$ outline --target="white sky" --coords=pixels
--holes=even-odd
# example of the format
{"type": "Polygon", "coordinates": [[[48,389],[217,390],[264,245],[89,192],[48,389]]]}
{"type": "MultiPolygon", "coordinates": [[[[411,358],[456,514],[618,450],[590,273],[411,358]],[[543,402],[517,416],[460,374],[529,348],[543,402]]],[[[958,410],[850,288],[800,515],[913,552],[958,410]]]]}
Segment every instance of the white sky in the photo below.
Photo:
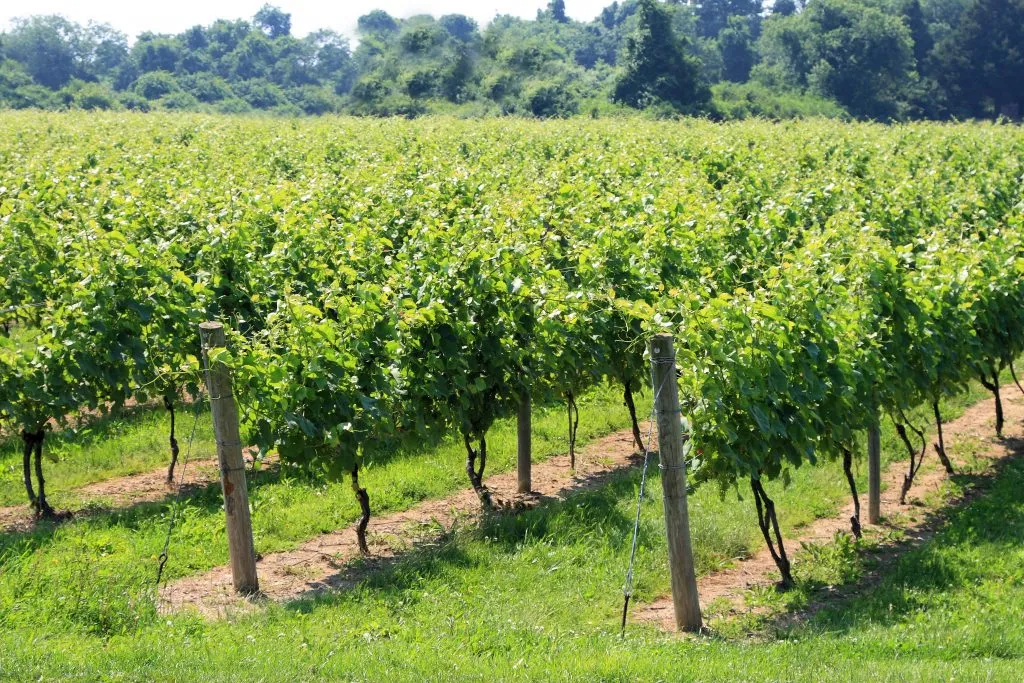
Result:
{"type": "MultiPolygon", "coordinates": [[[[109,24],[128,35],[130,42],[141,32],[178,33],[196,24],[207,25],[216,19],[251,18],[267,0],[37,0],[25,4],[16,0],[1,0],[0,5],[0,29],[9,28],[11,19],[28,15],[59,14],[84,25],[90,21],[109,24]]],[[[431,14],[436,17],[450,13],[460,13],[473,17],[482,27],[497,14],[509,14],[530,18],[535,17],[537,9],[547,5],[547,0],[330,0],[318,2],[295,0],[272,0],[270,4],[278,6],[292,15],[292,33],[300,37],[318,28],[331,28],[353,37],[357,17],[375,9],[382,9],[397,17],[406,17],[418,14],[431,14]]],[[[566,0],[567,14],[575,19],[592,20],[612,0],[566,0]]]]}

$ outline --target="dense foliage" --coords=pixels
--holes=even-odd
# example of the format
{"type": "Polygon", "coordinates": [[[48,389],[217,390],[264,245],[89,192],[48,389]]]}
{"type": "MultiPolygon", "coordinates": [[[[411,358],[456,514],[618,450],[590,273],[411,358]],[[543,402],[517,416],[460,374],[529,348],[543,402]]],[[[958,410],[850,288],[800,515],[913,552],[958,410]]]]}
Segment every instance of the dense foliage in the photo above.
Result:
{"type": "Polygon", "coordinates": [[[394,17],[378,9],[359,18],[354,49],[347,36],[327,29],[293,37],[290,14],[267,4],[250,20],[221,20],[174,35],[145,32],[132,42],[106,24],[81,26],[58,16],[34,16],[19,20],[0,39],[0,106],[12,108],[250,111],[319,115],[331,112],[410,117],[429,112],[474,116],[510,114],[545,118],[616,113],[641,107],[658,116],[699,113],[715,117],[852,116],[879,120],[929,118],[1020,116],[1024,65],[1024,0],[775,0],[708,0],[702,3],[650,0],[614,1],[591,21],[575,21],[566,15],[564,2],[554,0],[532,21],[501,15],[482,28],[465,15],[394,17]]]}
{"type": "Polygon", "coordinates": [[[357,476],[362,453],[397,440],[460,432],[466,445],[468,477],[486,506],[492,503],[484,482],[488,430],[497,418],[512,414],[524,390],[538,402],[569,401],[596,382],[616,381],[628,395],[644,383],[643,338],[662,329],[676,334],[683,400],[694,427],[695,480],[727,488],[747,480],[772,515],[760,481],[786,477],[792,468],[852,451],[856,434],[885,414],[903,426],[905,412],[981,377],[990,383],[1024,348],[1024,136],[1014,127],[735,124],[471,123],[432,119],[417,122],[334,119],[305,123],[175,116],[5,115],[0,155],[0,293],[4,320],[34,333],[0,340],[0,414],[26,437],[26,485],[41,514],[49,512],[31,487],[28,462],[52,421],[150,396],[174,396],[197,380],[197,322],[221,318],[234,330],[229,354],[251,441],[297,467],[330,477],[357,476]]]}

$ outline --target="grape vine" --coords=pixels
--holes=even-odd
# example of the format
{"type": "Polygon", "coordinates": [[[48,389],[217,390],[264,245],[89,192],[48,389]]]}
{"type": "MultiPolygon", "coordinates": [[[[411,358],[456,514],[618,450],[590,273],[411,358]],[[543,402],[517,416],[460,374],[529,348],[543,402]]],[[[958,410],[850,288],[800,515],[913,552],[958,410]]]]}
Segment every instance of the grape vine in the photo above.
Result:
{"type": "MultiPolygon", "coordinates": [[[[938,402],[978,378],[993,394],[1001,433],[1000,374],[1024,349],[1024,134],[1005,126],[706,123],[367,121],[288,122],[183,116],[3,114],[8,135],[0,145],[0,373],[0,417],[23,438],[26,493],[40,516],[50,515],[40,459],[47,430],[136,401],[161,400],[169,415],[170,479],[177,454],[175,408],[198,392],[196,324],[205,319],[221,319],[234,331],[223,359],[232,367],[249,441],[264,453],[276,449],[285,465],[318,476],[350,479],[361,517],[357,532],[364,552],[372,499],[358,478],[375,453],[397,439],[457,436],[466,448],[466,475],[485,508],[499,505],[486,485],[487,435],[497,419],[512,416],[525,391],[537,405],[567,404],[569,453],[575,456],[576,403],[592,386],[609,381],[621,388],[637,448],[644,449],[633,398],[645,385],[644,337],[665,330],[676,336],[681,395],[694,429],[693,482],[751,491],[760,528],[786,584],[793,580],[776,507],[764,485],[820,458],[840,462],[856,505],[851,530],[861,530],[852,467],[858,435],[887,413],[905,435],[909,410],[929,406],[940,430],[935,450],[948,469],[938,402]]],[[[907,491],[928,448],[908,438],[907,491]]]]}

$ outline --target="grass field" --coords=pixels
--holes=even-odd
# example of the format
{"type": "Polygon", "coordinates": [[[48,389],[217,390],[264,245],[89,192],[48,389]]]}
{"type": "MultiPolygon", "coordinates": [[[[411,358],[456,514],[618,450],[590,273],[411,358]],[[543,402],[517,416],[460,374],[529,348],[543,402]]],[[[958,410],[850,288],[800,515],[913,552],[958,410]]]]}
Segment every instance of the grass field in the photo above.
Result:
{"type": "MultiPolygon", "coordinates": [[[[1020,607],[1024,602],[1024,500],[1024,463],[1014,459],[998,474],[988,495],[956,513],[936,539],[904,556],[878,590],[825,610],[799,626],[778,632],[761,619],[712,623],[715,635],[685,641],[636,624],[621,641],[618,620],[639,472],[625,471],[607,486],[454,533],[432,548],[416,550],[351,591],[266,609],[231,621],[209,622],[190,614],[159,615],[154,608],[151,584],[169,513],[167,502],[103,511],[64,524],[0,536],[0,678],[13,679],[81,677],[102,680],[231,679],[295,680],[320,677],[360,680],[489,678],[622,679],[930,679],[1014,679],[1024,647],[1020,607]]],[[[357,512],[346,484],[315,486],[266,470],[257,475],[252,491],[257,550],[287,549],[317,533],[351,524],[357,512]]],[[[61,464],[50,467],[58,506],[84,478],[73,463],[89,459],[98,471],[112,475],[162,465],[166,456],[162,410],[107,422],[90,437],[60,441],[61,464]]],[[[377,514],[464,487],[459,444],[447,442],[398,453],[367,468],[366,478],[377,514]]],[[[750,503],[707,487],[690,499],[698,571],[709,572],[761,546],[750,503]]],[[[171,577],[195,573],[227,561],[217,486],[189,496],[172,546],[171,577]]],[[[788,489],[773,488],[787,534],[818,516],[830,515],[848,496],[837,463],[797,470],[788,489]]],[[[636,600],[647,601],[668,590],[659,486],[656,478],[643,510],[636,600]]],[[[841,543],[796,566],[803,582],[855,580],[864,558],[841,543]]],[[[594,393],[582,405],[581,436],[587,439],[627,425],[625,412],[611,390],[594,393]]],[[[535,419],[535,449],[541,457],[564,450],[563,413],[556,406],[535,419]]],[[[514,464],[514,425],[503,423],[494,430],[492,472],[507,470],[514,464]]],[[[889,428],[883,429],[883,456],[888,462],[903,457],[902,446],[889,428]]],[[[946,405],[943,412],[951,417],[985,395],[976,390],[946,405]]],[[[798,606],[805,597],[799,589],[784,597],[765,596],[775,607],[798,606]]],[[[8,443],[0,461],[9,468],[17,451],[8,443]]],[[[198,450],[209,454],[210,442],[201,439],[198,450]]]]}

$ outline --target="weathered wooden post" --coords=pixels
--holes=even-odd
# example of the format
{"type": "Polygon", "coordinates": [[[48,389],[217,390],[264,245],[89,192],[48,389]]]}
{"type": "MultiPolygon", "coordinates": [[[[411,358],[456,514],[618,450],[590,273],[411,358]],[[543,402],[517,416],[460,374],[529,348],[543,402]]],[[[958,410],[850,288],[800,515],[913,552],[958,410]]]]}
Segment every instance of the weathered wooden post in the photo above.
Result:
{"type": "Polygon", "coordinates": [[[522,390],[520,397],[517,418],[517,447],[518,493],[528,493],[532,490],[531,458],[532,448],[531,433],[531,400],[528,390],[522,390]]]}
{"type": "Polygon", "coordinates": [[[672,595],[677,628],[686,631],[697,631],[701,629],[702,621],[698,596],[688,518],[684,439],[679,401],[673,340],[672,335],[658,334],[650,340],[650,351],[659,443],[660,467],[662,471],[663,505],[665,513],[672,595]]]}
{"type": "Polygon", "coordinates": [[[880,523],[881,468],[880,439],[880,432],[876,413],[876,421],[868,430],[867,439],[869,474],[869,485],[868,518],[869,523],[876,525],[880,523]]]}
{"type": "Polygon", "coordinates": [[[200,334],[218,456],[226,517],[226,526],[234,588],[238,593],[251,594],[259,590],[251,522],[237,408],[234,398],[231,374],[223,364],[210,359],[210,350],[226,347],[226,339],[223,324],[216,322],[200,323],[200,334]]]}

